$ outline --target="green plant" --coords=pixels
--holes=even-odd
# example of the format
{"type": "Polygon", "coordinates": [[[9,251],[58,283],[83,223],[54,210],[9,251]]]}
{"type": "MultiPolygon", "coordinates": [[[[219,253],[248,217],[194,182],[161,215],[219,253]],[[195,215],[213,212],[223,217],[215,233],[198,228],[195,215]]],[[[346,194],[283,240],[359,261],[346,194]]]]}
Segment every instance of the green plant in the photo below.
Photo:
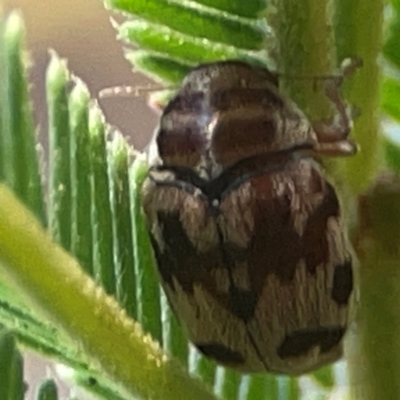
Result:
{"type": "MultiPolygon", "coordinates": [[[[212,399],[218,396],[225,399],[274,400],[312,398],[301,389],[307,383],[320,398],[326,398],[342,383],[336,378],[335,367],[324,368],[304,380],[262,374],[250,377],[217,367],[191,348],[160,291],[140,207],[140,189],[147,167],[143,157],[132,150],[119,133],[113,133],[83,83],[69,73],[64,62],[53,53],[47,72],[47,102],[49,114],[49,191],[46,205],[31,115],[23,50],[24,30],[21,17],[14,13],[4,20],[0,29],[0,182],[0,234],[0,324],[7,329],[0,338],[0,383],[0,398],[13,400],[23,398],[22,360],[10,331],[22,346],[32,348],[72,368],[75,382],[103,399],[212,399]]],[[[352,399],[399,399],[400,391],[396,379],[399,372],[398,329],[400,318],[397,297],[400,286],[397,269],[400,258],[397,241],[398,223],[400,151],[392,137],[381,135],[380,130],[386,130],[390,118],[394,127],[400,118],[400,85],[396,72],[400,65],[400,41],[398,31],[400,12],[398,1],[337,1],[303,0],[247,1],[205,0],[188,3],[160,0],[107,0],[107,7],[140,17],[116,26],[120,39],[138,44],[139,49],[127,53],[128,59],[144,72],[163,82],[178,83],[192,66],[202,62],[226,58],[236,58],[272,66],[283,74],[283,88],[311,117],[327,116],[331,109],[321,90],[316,92],[311,80],[289,79],[291,75],[319,76],[331,74],[342,59],[349,56],[360,56],[365,65],[344,87],[347,99],[361,110],[352,134],[363,150],[355,158],[328,163],[330,171],[339,183],[349,222],[349,228],[360,262],[360,287],[361,299],[356,338],[351,340],[348,366],[352,399]],[[384,78],[376,60],[381,53],[384,78]],[[388,26],[387,36],[383,46],[382,31],[388,26]],[[390,13],[384,21],[384,5],[390,13]]],[[[44,382],[37,398],[57,399],[54,382],[44,382]]]]}

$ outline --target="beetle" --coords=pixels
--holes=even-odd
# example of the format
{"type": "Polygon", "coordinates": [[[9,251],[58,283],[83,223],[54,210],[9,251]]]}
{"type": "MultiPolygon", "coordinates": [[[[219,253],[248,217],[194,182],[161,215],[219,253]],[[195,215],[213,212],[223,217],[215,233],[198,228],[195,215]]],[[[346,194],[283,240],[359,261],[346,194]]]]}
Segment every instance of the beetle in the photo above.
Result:
{"type": "Polygon", "coordinates": [[[191,341],[202,353],[221,364],[245,372],[266,371],[294,375],[305,373],[337,360],[342,355],[343,339],[349,324],[354,275],[351,252],[344,231],[338,198],[334,188],[326,177],[320,159],[322,155],[353,155],[357,147],[348,137],[351,125],[351,116],[339,93],[338,84],[333,83],[327,93],[337,109],[337,119],[330,123],[312,123],[292,100],[279,91],[277,75],[264,68],[230,60],[200,65],[188,74],[177,92],[164,109],[154,139],[151,166],[142,189],[143,207],[162,284],[173,310],[185,328],[191,341]]]}

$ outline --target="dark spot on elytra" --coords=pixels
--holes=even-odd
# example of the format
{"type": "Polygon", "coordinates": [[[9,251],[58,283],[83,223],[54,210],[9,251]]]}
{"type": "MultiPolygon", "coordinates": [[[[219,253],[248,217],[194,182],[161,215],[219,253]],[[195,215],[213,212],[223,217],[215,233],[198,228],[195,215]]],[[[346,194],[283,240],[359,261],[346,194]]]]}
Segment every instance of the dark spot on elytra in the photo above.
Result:
{"type": "Polygon", "coordinates": [[[320,327],[315,329],[306,329],[295,331],[289,335],[286,336],[279,347],[277,353],[282,359],[299,356],[305,354],[315,346],[319,346],[322,353],[328,352],[340,343],[345,332],[345,328],[341,327],[327,328],[320,327]]]}
{"type": "Polygon", "coordinates": [[[239,365],[244,363],[245,359],[242,354],[236,351],[230,349],[224,345],[219,343],[213,342],[203,343],[195,344],[198,349],[206,356],[215,360],[220,363],[232,365],[239,365]]]}
{"type": "MultiPolygon", "coordinates": [[[[304,256],[307,267],[310,272],[315,272],[316,268],[322,264],[327,264],[330,260],[330,253],[327,235],[327,223],[329,218],[339,216],[339,203],[334,189],[330,184],[326,182],[326,189],[323,201],[321,203],[313,212],[309,217],[303,237],[304,256]]],[[[312,180],[322,179],[314,173],[312,176],[312,180]]]]}
{"type": "Polygon", "coordinates": [[[182,112],[179,117],[175,116],[176,120],[163,125],[159,129],[156,140],[160,157],[168,164],[172,164],[170,158],[173,157],[173,164],[180,165],[179,160],[183,160],[188,157],[199,159],[206,145],[206,138],[203,133],[203,127],[200,125],[196,116],[187,116],[182,112]],[[182,124],[181,117],[184,118],[185,124],[182,124]]]}
{"type": "Polygon", "coordinates": [[[353,276],[352,263],[350,259],[348,259],[341,265],[336,266],[335,269],[333,281],[332,297],[339,305],[343,305],[347,304],[353,288],[353,276]]]}
{"type": "Polygon", "coordinates": [[[185,292],[192,292],[194,281],[198,278],[198,274],[201,270],[201,265],[198,265],[200,261],[195,248],[185,232],[181,224],[179,212],[170,213],[158,212],[157,218],[164,242],[164,250],[162,253],[156,240],[152,239],[155,254],[159,271],[162,277],[164,282],[174,289],[172,278],[174,277],[180,284],[185,292]],[[188,260],[192,261],[188,263],[188,260]]]}
{"type": "Polygon", "coordinates": [[[204,103],[204,93],[200,91],[186,90],[182,89],[179,94],[170,101],[164,111],[160,121],[160,126],[156,134],[156,138],[159,154],[165,165],[185,165],[189,162],[190,166],[197,164],[206,147],[207,138],[205,134],[207,125],[212,114],[204,103]]]}
{"type": "Polygon", "coordinates": [[[253,316],[257,304],[258,296],[254,291],[246,290],[241,290],[233,286],[230,291],[230,311],[242,320],[247,321],[253,316]]]}
{"type": "MultiPolygon", "coordinates": [[[[199,285],[206,291],[221,301],[212,275],[209,271],[223,264],[220,255],[220,251],[217,245],[209,251],[205,252],[199,251],[191,241],[182,225],[180,212],[158,212],[157,219],[162,236],[163,244],[161,248],[156,239],[152,236],[152,243],[156,258],[158,269],[164,284],[167,284],[172,290],[176,290],[173,279],[178,282],[184,292],[188,293],[192,293],[195,284],[199,285]]],[[[192,229],[198,229],[197,225],[192,229]]]]}
{"type": "Polygon", "coordinates": [[[256,207],[253,208],[253,216],[255,223],[253,234],[248,253],[249,259],[249,276],[251,280],[251,285],[259,295],[262,291],[264,286],[264,280],[270,273],[275,274],[284,283],[291,283],[298,263],[302,256],[303,251],[301,238],[292,226],[290,210],[290,200],[286,198],[274,198],[272,193],[266,197],[266,189],[272,180],[267,175],[260,180],[263,186],[259,194],[264,194],[265,199],[257,199],[256,207]]]}

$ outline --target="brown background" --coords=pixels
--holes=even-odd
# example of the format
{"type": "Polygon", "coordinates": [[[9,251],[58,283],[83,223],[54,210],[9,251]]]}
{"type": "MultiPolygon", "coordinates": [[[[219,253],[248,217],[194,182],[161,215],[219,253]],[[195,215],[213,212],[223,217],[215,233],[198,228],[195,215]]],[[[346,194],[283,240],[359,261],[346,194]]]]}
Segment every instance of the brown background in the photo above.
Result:
{"type": "MultiPolygon", "coordinates": [[[[96,97],[99,91],[106,87],[121,85],[141,86],[150,82],[142,76],[132,72],[130,64],[124,59],[121,43],[115,39],[115,32],[110,23],[111,14],[103,8],[102,0],[0,0],[6,11],[15,8],[21,9],[25,20],[27,32],[27,43],[32,61],[31,78],[35,117],[40,127],[40,139],[46,147],[46,110],[44,100],[44,87],[45,69],[49,58],[48,49],[53,49],[62,57],[67,59],[69,68],[87,84],[92,96],[96,97]]],[[[148,142],[157,122],[157,116],[148,108],[145,98],[120,98],[102,99],[101,105],[109,123],[119,128],[135,147],[141,148],[148,142]]],[[[27,399],[33,399],[35,383],[46,377],[57,377],[54,366],[44,363],[37,357],[30,354],[25,360],[26,378],[30,386],[27,399]]],[[[79,400],[87,400],[89,396],[79,393],[79,400]]],[[[67,395],[69,391],[64,387],[60,394],[67,395]]]]}

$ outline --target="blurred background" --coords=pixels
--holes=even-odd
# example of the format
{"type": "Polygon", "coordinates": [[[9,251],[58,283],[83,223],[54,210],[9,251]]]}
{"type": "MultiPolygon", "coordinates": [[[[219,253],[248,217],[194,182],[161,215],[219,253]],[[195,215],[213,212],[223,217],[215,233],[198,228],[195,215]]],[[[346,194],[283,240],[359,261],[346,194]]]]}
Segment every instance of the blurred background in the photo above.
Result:
{"type": "MultiPolygon", "coordinates": [[[[49,58],[48,53],[49,49],[53,49],[63,58],[67,59],[70,70],[88,85],[92,97],[97,97],[100,90],[106,87],[124,85],[143,86],[151,82],[140,74],[132,71],[131,67],[124,57],[122,43],[116,40],[115,32],[111,25],[110,20],[114,15],[104,9],[102,0],[42,0],[38,1],[26,0],[0,0],[5,6],[5,10],[17,9],[21,10],[25,20],[27,32],[27,43],[32,64],[31,70],[32,94],[35,101],[35,114],[40,127],[41,134],[46,133],[46,116],[44,104],[44,84],[46,65],[49,58]]],[[[141,149],[148,141],[157,121],[157,115],[147,106],[145,95],[137,98],[116,97],[101,100],[101,105],[109,123],[117,127],[127,136],[131,137],[131,143],[141,149]]]]}
{"type": "MultiPolygon", "coordinates": [[[[151,82],[141,75],[132,71],[130,65],[124,58],[121,42],[117,41],[110,20],[112,14],[105,10],[101,0],[42,0],[38,1],[26,0],[0,0],[6,12],[12,9],[20,9],[25,20],[27,32],[27,43],[31,65],[30,78],[32,85],[31,92],[34,103],[34,110],[36,122],[39,127],[40,140],[47,149],[47,131],[44,82],[49,49],[53,49],[63,58],[67,59],[70,70],[87,84],[92,97],[97,97],[100,90],[106,87],[123,85],[144,86],[151,82]]],[[[134,98],[116,97],[101,100],[101,106],[108,122],[119,129],[137,149],[143,148],[149,141],[157,122],[157,115],[146,105],[146,96],[134,98]]],[[[25,362],[26,378],[29,384],[26,400],[32,400],[36,384],[45,377],[56,378],[55,366],[28,352],[25,362]]],[[[64,385],[60,385],[62,396],[75,395],[64,385]]],[[[90,396],[80,393],[75,393],[80,400],[88,400],[90,396]]]]}

